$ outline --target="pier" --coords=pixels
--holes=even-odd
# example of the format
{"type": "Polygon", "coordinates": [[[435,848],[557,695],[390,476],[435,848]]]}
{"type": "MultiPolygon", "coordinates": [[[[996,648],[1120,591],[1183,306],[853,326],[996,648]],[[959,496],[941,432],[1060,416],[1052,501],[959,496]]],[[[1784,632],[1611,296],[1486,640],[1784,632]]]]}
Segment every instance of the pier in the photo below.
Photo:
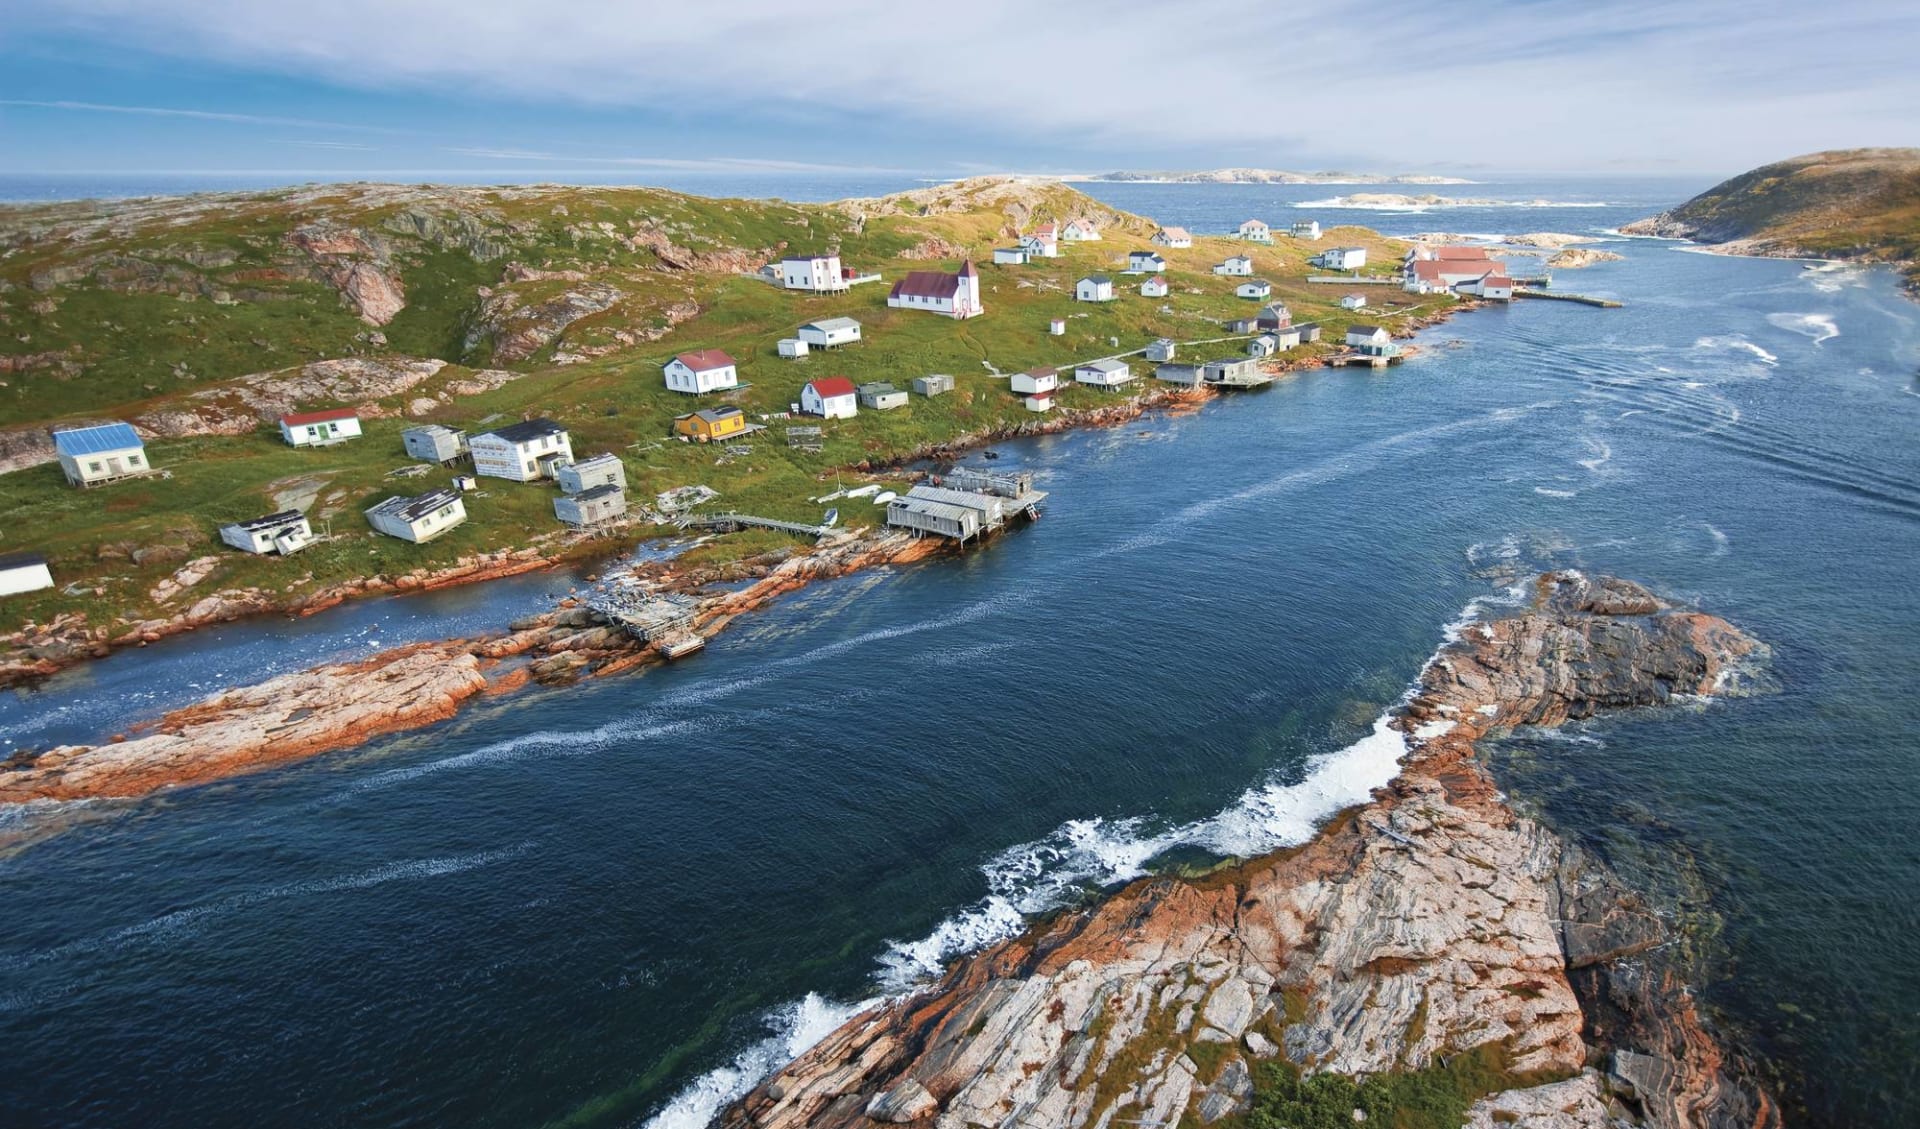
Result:
{"type": "Polygon", "coordinates": [[[1623,308],[1624,302],[1592,296],[1560,292],[1552,292],[1516,286],[1512,294],[1515,299],[1539,299],[1571,302],[1601,308],[1623,308]]]}

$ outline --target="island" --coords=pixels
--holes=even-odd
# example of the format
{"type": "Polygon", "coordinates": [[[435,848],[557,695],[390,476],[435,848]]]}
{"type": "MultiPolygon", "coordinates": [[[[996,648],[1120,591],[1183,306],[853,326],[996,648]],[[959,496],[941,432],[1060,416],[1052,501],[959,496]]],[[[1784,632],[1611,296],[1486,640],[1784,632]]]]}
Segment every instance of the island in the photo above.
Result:
{"type": "Polygon", "coordinates": [[[1623,233],[1694,241],[1731,254],[1884,263],[1903,270],[1908,291],[1920,296],[1920,148],[1873,148],[1817,152],[1766,165],[1722,182],[1673,209],[1623,226],[1623,233]]]}
{"type": "Polygon", "coordinates": [[[1255,168],[1222,168],[1202,171],[1115,171],[1076,179],[1115,182],[1221,184],[1286,184],[1291,185],[1342,184],[1449,185],[1477,183],[1466,179],[1430,174],[1380,174],[1336,171],[1302,172],[1255,168]]]}

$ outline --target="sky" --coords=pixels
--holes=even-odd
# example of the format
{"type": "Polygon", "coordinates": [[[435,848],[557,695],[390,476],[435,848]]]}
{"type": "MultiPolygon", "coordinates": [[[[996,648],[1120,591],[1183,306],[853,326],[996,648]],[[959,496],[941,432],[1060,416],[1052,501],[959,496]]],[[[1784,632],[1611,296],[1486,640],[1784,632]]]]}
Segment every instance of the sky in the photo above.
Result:
{"type": "Polygon", "coordinates": [[[977,0],[918,5],[890,0],[324,0],[0,0],[0,172],[66,172],[538,173],[757,172],[1072,173],[1235,166],[1455,174],[1497,171],[1728,173],[1816,149],[1920,143],[1920,2],[1869,0],[1475,0],[1469,4],[1408,0],[977,0]]]}

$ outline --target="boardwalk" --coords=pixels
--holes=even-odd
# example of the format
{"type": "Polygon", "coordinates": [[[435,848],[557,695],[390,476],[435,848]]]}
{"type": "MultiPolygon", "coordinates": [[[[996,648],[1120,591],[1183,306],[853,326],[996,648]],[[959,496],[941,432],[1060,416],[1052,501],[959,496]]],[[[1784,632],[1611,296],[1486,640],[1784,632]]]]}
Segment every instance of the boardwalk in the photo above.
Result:
{"type": "Polygon", "coordinates": [[[737,513],[720,514],[676,519],[676,525],[682,528],[756,527],[773,529],[798,535],[819,538],[833,531],[833,527],[825,524],[812,525],[737,513]]]}

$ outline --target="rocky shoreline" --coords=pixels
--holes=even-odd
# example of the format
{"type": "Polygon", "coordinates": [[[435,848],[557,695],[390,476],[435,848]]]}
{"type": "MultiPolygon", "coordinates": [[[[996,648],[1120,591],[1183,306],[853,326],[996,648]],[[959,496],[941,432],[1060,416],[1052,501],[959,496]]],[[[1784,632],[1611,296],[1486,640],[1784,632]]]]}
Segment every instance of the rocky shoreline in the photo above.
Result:
{"type": "MultiPolygon", "coordinates": [[[[655,649],[608,622],[598,613],[569,599],[561,608],[513,622],[506,635],[419,643],[356,661],[328,664],[218,694],[100,745],[58,747],[0,766],[0,804],[136,797],[169,788],[203,783],[358,745],[372,738],[445,721],[478,696],[507,692],[534,683],[557,685],[665,661],[655,649]]],[[[810,552],[761,559],[726,571],[727,579],[754,578],[750,586],[702,598],[693,629],[704,638],[720,632],[737,616],[807,584],[876,566],[920,560],[941,550],[941,543],[889,532],[846,536],[810,552]]],[[[675,587],[695,589],[722,577],[716,573],[674,575],[675,587]]]]}
{"type": "Polygon", "coordinates": [[[1487,734],[1738,690],[1742,665],[1764,657],[1766,647],[1714,616],[1676,610],[1629,582],[1556,572],[1539,578],[1531,610],[1469,628],[1435,655],[1394,725],[1409,747],[1399,775],[1370,802],[1334,818],[1308,844],[1194,878],[1151,877],[956,963],[939,982],[861,1013],[754,1090],[721,1118],[728,1129],[872,1125],[1101,1127],[1214,1123],[1248,1111],[1258,1078],[1284,1063],[1299,1072],[1473,1078],[1455,1090],[1469,1126],[1775,1128],[1780,1110],[1702,1016],[1669,952],[1670,926],[1598,863],[1510,806],[1473,748],[1487,734]],[[1449,1075],[1463,1061],[1480,1064],[1479,1075],[1449,1075]]]}

